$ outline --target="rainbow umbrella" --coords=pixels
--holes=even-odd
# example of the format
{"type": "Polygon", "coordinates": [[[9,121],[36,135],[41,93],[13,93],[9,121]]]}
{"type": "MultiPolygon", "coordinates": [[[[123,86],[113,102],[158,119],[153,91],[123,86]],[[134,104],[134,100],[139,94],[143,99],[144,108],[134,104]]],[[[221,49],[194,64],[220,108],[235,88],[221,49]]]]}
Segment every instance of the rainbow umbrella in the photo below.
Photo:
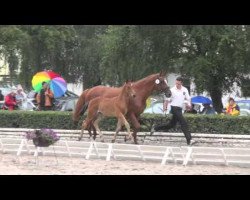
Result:
{"type": "Polygon", "coordinates": [[[32,86],[35,91],[38,92],[42,89],[42,82],[47,82],[49,85],[51,90],[53,91],[55,99],[56,98],[60,97],[66,92],[67,88],[67,84],[65,80],[58,74],[50,70],[46,71],[44,71],[36,73],[33,77],[32,80],[32,86]]]}

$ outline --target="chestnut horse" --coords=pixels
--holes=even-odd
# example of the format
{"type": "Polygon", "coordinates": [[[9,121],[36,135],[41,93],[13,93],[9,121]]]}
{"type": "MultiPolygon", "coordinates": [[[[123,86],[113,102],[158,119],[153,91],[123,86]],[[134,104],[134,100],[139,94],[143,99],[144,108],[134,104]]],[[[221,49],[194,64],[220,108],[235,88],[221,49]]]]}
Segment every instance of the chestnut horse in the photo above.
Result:
{"type": "MultiPolygon", "coordinates": [[[[115,134],[113,139],[112,142],[115,142],[117,134],[121,129],[124,124],[126,128],[130,139],[132,136],[130,132],[130,126],[125,117],[126,113],[127,113],[130,100],[130,99],[135,97],[135,93],[133,89],[132,88],[132,83],[130,82],[126,82],[123,86],[119,95],[115,97],[111,98],[99,97],[92,99],[89,103],[88,110],[88,114],[86,120],[83,121],[82,129],[80,137],[81,139],[84,132],[84,129],[88,129],[90,133],[91,130],[89,130],[93,124],[94,128],[97,130],[100,136],[101,140],[101,142],[105,142],[102,134],[99,128],[98,124],[102,118],[103,117],[116,117],[118,120],[115,134]]],[[[91,133],[90,135],[92,138],[91,133]]]]}
{"type": "MultiPolygon", "coordinates": [[[[134,143],[137,144],[137,133],[140,129],[139,116],[144,110],[146,106],[146,100],[152,93],[154,91],[164,92],[167,97],[171,97],[171,92],[166,80],[166,72],[161,72],[159,73],[150,75],[144,78],[133,83],[132,87],[136,93],[136,97],[132,99],[129,105],[128,110],[126,117],[131,123],[133,127],[133,131],[134,143]]],[[[114,87],[100,86],[96,86],[89,89],[84,90],[80,96],[77,102],[73,115],[73,120],[75,124],[77,124],[81,115],[87,110],[90,100],[100,96],[108,98],[118,96],[121,90],[121,87],[118,88],[114,87]]]]}

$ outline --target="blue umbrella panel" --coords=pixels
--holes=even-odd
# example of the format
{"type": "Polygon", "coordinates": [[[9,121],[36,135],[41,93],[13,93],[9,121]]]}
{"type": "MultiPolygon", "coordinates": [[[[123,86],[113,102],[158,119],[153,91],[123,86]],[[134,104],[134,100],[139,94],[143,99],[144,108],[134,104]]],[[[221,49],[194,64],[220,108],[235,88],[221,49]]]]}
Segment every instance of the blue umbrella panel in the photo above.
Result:
{"type": "Polygon", "coordinates": [[[61,77],[57,77],[53,79],[50,82],[50,87],[52,90],[54,94],[54,97],[57,98],[63,96],[67,89],[67,85],[66,81],[62,78],[61,77]]]}
{"type": "Polygon", "coordinates": [[[191,98],[191,103],[194,103],[192,104],[197,103],[208,104],[212,104],[212,102],[209,98],[201,96],[196,96],[191,98]]]}

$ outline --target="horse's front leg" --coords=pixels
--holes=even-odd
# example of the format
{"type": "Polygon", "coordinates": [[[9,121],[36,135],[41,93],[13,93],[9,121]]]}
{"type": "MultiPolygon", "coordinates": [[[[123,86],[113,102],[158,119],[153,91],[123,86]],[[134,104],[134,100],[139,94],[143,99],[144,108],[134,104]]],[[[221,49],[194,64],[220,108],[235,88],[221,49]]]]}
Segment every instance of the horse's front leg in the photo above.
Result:
{"type": "Polygon", "coordinates": [[[112,140],[112,144],[113,143],[116,141],[116,137],[120,130],[121,130],[122,126],[122,122],[119,118],[118,120],[116,130],[114,136],[112,140]]]}
{"type": "MultiPolygon", "coordinates": [[[[128,140],[131,139],[132,139],[132,135],[130,131],[130,126],[126,119],[124,117],[124,124],[127,130],[128,136],[128,140]]],[[[125,143],[127,140],[125,135],[125,137],[125,143]]]]}
{"type": "Polygon", "coordinates": [[[104,138],[102,133],[99,128],[99,125],[98,125],[102,118],[102,114],[100,113],[98,113],[97,118],[93,123],[94,128],[97,130],[100,136],[101,140],[101,142],[104,142],[104,138]]]}
{"type": "Polygon", "coordinates": [[[137,144],[138,144],[137,137],[137,133],[140,129],[141,126],[137,118],[134,113],[130,113],[128,116],[134,129],[133,130],[134,143],[137,144]]]}

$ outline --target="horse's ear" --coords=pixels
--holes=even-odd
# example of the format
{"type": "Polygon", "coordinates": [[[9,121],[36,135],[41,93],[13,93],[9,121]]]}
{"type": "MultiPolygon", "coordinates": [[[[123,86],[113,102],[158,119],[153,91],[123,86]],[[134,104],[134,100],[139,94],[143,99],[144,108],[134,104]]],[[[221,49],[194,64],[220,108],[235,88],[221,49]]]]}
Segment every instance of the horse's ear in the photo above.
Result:
{"type": "Polygon", "coordinates": [[[161,78],[162,76],[166,76],[167,73],[166,70],[161,70],[160,73],[161,78]]]}

